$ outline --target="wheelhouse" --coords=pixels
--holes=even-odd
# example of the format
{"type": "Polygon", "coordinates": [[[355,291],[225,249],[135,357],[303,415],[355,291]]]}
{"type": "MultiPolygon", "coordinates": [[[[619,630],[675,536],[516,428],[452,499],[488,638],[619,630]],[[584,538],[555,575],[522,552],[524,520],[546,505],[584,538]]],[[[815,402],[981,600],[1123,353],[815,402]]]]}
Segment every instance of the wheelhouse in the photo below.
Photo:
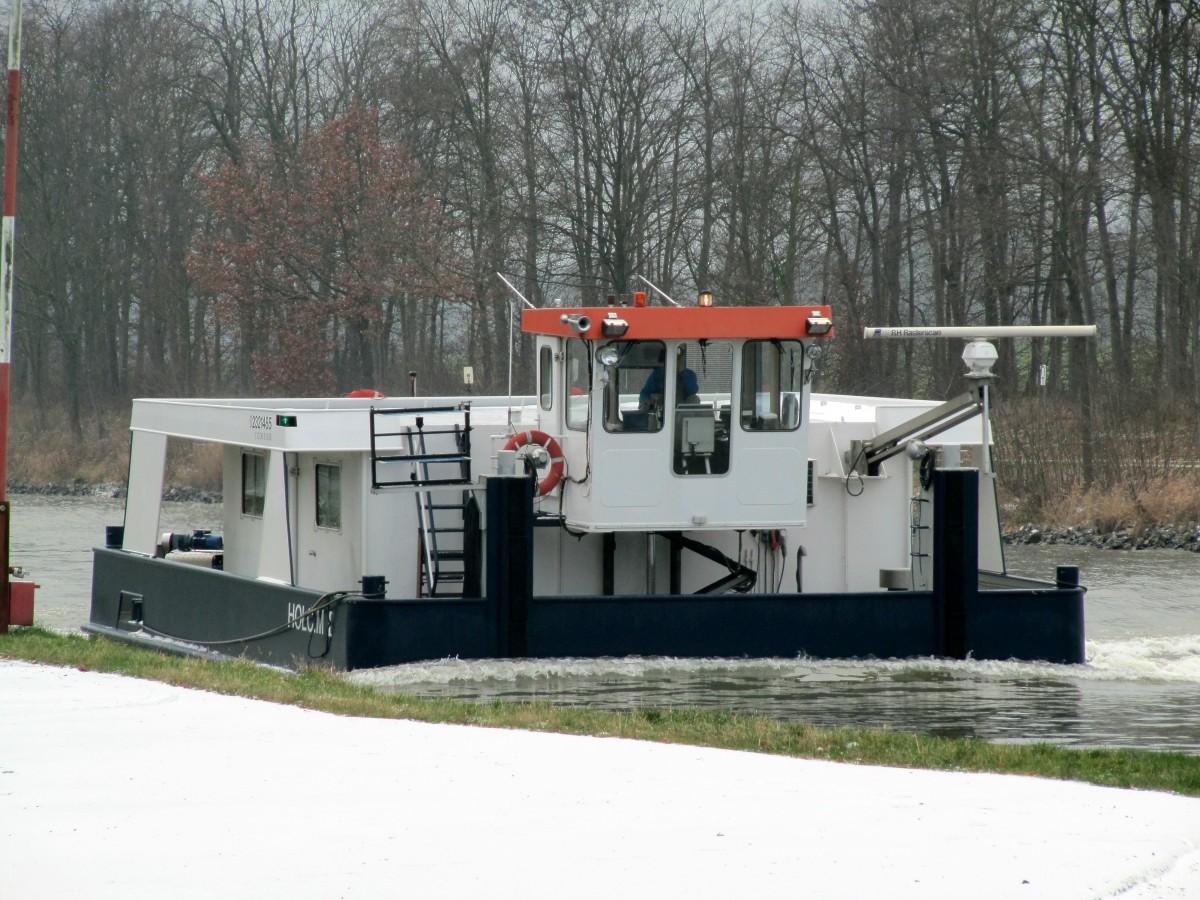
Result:
{"type": "Polygon", "coordinates": [[[522,328],[537,335],[540,415],[551,433],[562,433],[568,478],[581,489],[563,492],[563,514],[569,526],[583,530],[710,529],[763,525],[800,526],[806,520],[807,410],[818,341],[830,334],[828,307],[773,307],[748,311],[728,308],[631,308],[525,310],[522,328]]]}

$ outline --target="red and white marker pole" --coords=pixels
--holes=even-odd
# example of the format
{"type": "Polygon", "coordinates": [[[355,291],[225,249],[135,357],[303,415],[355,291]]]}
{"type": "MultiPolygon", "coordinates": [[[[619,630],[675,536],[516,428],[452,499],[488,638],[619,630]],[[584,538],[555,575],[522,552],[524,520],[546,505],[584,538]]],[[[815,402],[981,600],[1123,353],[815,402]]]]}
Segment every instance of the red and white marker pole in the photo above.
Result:
{"type": "Polygon", "coordinates": [[[19,102],[22,0],[11,0],[8,44],[7,99],[3,217],[0,227],[0,634],[7,632],[11,621],[10,555],[9,534],[10,505],[7,499],[7,470],[12,341],[12,320],[14,272],[17,157],[19,102]]]}

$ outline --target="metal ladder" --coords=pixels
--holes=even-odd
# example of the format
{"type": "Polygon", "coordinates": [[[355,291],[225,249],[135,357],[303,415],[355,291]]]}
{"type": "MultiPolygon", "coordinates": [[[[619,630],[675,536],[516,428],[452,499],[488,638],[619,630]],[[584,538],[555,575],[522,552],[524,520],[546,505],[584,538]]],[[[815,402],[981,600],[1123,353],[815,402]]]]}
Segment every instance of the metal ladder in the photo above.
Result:
{"type": "Polygon", "coordinates": [[[913,495],[910,499],[910,569],[913,589],[928,589],[927,583],[932,579],[931,562],[932,554],[923,550],[927,546],[931,546],[932,525],[924,524],[931,501],[927,498],[913,495]]]}
{"type": "MultiPolygon", "coordinates": [[[[372,410],[372,481],[375,488],[408,486],[422,488],[469,485],[471,481],[470,450],[470,404],[460,406],[401,410],[372,410]],[[427,427],[426,414],[461,411],[464,421],[449,426],[427,427]],[[428,438],[453,435],[454,452],[430,452],[428,438]],[[379,431],[380,416],[408,416],[399,431],[379,431]],[[380,452],[379,438],[401,438],[404,452],[380,452]],[[385,481],[386,467],[398,463],[407,464],[408,477],[385,481]]],[[[437,502],[439,498],[453,492],[426,490],[415,491],[419,530],[420,578],[419,595],[431,597],[460,597],[465,579],[465,520],[470,491],[459,491],[458,502],[437,502]],[[444,589],[449,585],[459,585],[457,592],[444,589]]]]}

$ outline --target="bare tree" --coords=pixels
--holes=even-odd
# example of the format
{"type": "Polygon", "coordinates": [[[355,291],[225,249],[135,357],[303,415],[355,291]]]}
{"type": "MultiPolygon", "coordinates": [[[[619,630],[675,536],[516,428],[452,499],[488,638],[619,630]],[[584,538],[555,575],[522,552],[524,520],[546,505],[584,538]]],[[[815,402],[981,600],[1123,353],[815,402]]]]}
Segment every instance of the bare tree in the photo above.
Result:
{"type": "Polygon", "coordinates": [[[344,117],[304,139],[294,154],[269,142],[243,149],[241,165],[230,163],[209,182],[208,199],[220,223],[197,247],[189,265],[200,289],[219,297],[235,328],[252,328],[260,335],[252,364],[257,390],[322,393],[375,383],[382,374],[376,363],[370,333],[379,327],[388,298],[414,304],[449,282],[442,271],[451,253],[443,220],[402,147],[383,138],[376,114],[356,106],[344,117]],[[290,155],[286,167],[277,160],[282,153],[290,155]]]}
{"type": "Polygon", "coordinates": [[[671,210],[673,152],[682,132],[685,94],[674,74],[677,70],[668,40],[650,21],[645,5],[593,0],[584,4],[555,4],[553,18],[557,44],[554,105],[555,117],[548,127],[557,155],[550,160],[555,188],[549,217],[571,248],[571,262],[585,303],[594,303],[609,290],[621,294],[632,291],[636,273],[647,270],[654,253],[649,244],[653,234],[672,230],[657,228],[658,219],[671,210]]]}

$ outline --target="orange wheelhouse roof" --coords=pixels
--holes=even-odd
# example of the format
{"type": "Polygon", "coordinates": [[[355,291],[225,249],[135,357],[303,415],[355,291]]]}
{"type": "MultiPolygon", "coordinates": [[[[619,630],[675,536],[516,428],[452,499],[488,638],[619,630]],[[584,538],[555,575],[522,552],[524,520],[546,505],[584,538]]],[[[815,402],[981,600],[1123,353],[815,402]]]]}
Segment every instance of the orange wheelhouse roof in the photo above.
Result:
{"type": "Polygon", "coordinates": [[[527,333],[565,337],[580,337],[592,340],[615,339],[628,340],[771,339],[827,338],[833,336],[830,306],[696,307],[606,307],[593,307],[524,309],[522,313],[522,330],[527,333]],[[605,320],[628,324],[628,328],[621,334],[611,333],[620,327],[601,328],[605,320]],[[587,318],[589,327],[580,330],[575,324],[581,315],[587,318]]]}

